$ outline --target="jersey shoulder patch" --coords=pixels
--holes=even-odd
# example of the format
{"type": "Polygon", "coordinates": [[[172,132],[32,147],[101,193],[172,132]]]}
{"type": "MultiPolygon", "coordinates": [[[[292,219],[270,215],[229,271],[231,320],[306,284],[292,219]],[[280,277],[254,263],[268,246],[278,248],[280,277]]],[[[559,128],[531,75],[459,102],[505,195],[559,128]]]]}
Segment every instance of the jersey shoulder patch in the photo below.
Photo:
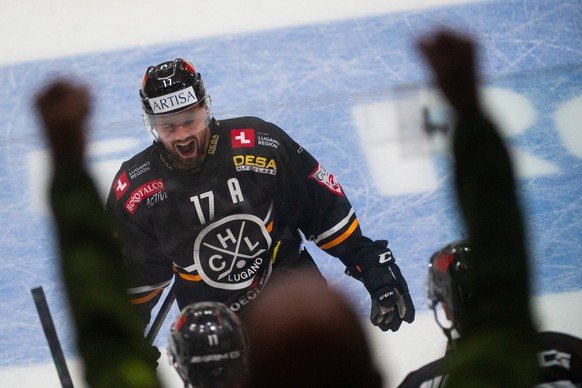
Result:
{"type": "Polygon", "coordinates": [[[327,170],[318,163],[316,168],[309,176],[310,179],[314,179],[318,183],[325,187],[333,193],[341,196],[345,195],[339,182],[332,173],[327,170]]]}

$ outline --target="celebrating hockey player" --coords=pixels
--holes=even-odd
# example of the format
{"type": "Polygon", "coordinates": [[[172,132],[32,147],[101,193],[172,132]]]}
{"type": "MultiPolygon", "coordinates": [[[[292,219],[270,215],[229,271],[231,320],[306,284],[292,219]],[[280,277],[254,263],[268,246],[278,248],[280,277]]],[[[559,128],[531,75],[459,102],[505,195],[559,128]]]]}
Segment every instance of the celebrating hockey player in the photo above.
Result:
{"type": "Polygon", "coordinates": [[[141,309],[145,326],[163,290],[175,279],[175,295],[180,308],[199,301],[220,301],[244,318],[245,305],[251,303],[270,279],[274,281],[278,274],[299,268],[310,268],[318,272],[315,263],[303,246],[300,232],[325,252],[340,259],[348,274],[360,280],[372,297],[371,322],[384,331],[397,331],[403,321],[413,322],[415,312],[406,281],[385,241],[373,241],[362,234],[356,214],[337,178],[279,127],[255,117],[244,117],[222,120],[213,118],[210,101],[201,76],[191,63],[179,58],[147,68],[139,94],[143,107],[144,123],[154,139],[153,144],[124,163],[114,178],[108,200],[108,208],[115,214],[127,257],[126,262],[133,277],[133,286],[129,290],[133,303],[141,309]]]}
{"type": "Polygon", "coordinates": [[[225,305],[219,302],[200,302],[188,306],[182,310],[172,326],[169,340],[168,353],[169,360],[183,381],[186,388],[233,388],[242,387],[248,370],[248,345],[245,331],[238,316],[225,305]]]}

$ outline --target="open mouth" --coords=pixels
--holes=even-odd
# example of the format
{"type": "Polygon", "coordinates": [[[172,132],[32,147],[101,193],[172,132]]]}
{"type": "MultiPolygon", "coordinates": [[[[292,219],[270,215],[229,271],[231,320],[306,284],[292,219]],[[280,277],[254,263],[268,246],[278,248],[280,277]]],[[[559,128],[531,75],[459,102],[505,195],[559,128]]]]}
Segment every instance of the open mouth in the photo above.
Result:
{"type": "Polygon", "coordinates": [[[191,140],[186,142],[178,143],[175,144],[175,147],[181,157],[186,158],[194,156],[196,153],[196,141],[197,140],[193,139],[191,140]]]}

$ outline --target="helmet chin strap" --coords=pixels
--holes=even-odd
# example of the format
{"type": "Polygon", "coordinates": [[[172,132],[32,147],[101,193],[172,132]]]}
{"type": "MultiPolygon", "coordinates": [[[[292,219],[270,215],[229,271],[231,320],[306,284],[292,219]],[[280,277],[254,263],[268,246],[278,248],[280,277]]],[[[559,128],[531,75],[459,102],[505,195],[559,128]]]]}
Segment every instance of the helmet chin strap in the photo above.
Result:
{"type": "Polygon", "coordinates": [[[436,322],[443,332],[447,338],[449,342],[452,342],[452,328],[443,326],[438,317],[436,310],[436,306],[432,306],[433,314],[436,322]]]}
{"type": "Polygon", "coordinates": [[[437,312],[436,305],[439,303],[434,303],[430,306],[433,312],[434,318],[436,322],[443,332],[447,339],[447,353],[454,350],[456,342],[456,340],[461,337],[459,333],[456,329],[454,323],[449,327],[445,327],[440,321],[438,317],[437,312]]]}

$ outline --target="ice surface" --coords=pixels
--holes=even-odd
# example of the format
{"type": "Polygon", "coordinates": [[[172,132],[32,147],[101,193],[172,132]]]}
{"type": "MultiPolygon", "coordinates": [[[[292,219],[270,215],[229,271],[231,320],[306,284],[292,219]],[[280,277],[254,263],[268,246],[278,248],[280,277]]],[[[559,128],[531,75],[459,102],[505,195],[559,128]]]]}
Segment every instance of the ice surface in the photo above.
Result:
{"type": "MultiPolygon", "coordinates": [[[[90,84],[96,99],[90,139],[90,167],[104,195],[119,163],[151,142],[142,125],[137,91],[146,66],[180,56],[192,60],[203,74],[217,118],[254,114],[281,126],[337,176],[354,205],[365,233],[375,239],[389,239],[422,317],[426,313],[423,288],[429,254],[463,233],[451,190],[450,158],[445,148],[408,140],[393,128],[401,111],[394,109],[392,95],[401,87],[429,88],[425,70],[412,46],[415,37],[437,25],[447,24],[466,30],[480,39],[488,103],[502,126],[516,164],[531,243],[533,288],[535,296],[572,295],[582,290],[582,267],[580,257],[582,242],[582,136],[578,128],[582,109],[582,4],[578,1],[548,1],[523,0],[475,2],[466,5],[410,10],[398,13],[378,12],[263,31],[250,31],[197,38],[193,35],[162,42],[145,39],[130,44],[54,56],[47,59],[1,65],[0,70],[0,131],[1,141],[0,190],[5,204],[0,211],[2,250],[0,254],[0,319],[1,369],[51,362],[29,289],[43,285],[67,356],[76,355],[52,239],[52,230],[44,199],[48,174],[45,146],[38,135],[37,121],[30,105],[32,95],[52,77],[63,72],[90,84]]],[[[391,356],[385,368],[408,368],[425,360],[414,356],[429,347],[439,354],[442,338],[429,318],[419,318],[419,322],[376,340],[387,340],[403,362],[391,356]]],[[[341,264],[309,247],[332,285],[344,289],[364,319],[370,302],[361,285],[343,275],[341,264]]],[[[567,306],[576,318],[582,314],[581,298],[569,298],[567,306]]],[[[395,380],[408,370],[397,369],[395,380]]],[[[159,346],[165,346],[165,336],[160,337],[159,346]]]]}

